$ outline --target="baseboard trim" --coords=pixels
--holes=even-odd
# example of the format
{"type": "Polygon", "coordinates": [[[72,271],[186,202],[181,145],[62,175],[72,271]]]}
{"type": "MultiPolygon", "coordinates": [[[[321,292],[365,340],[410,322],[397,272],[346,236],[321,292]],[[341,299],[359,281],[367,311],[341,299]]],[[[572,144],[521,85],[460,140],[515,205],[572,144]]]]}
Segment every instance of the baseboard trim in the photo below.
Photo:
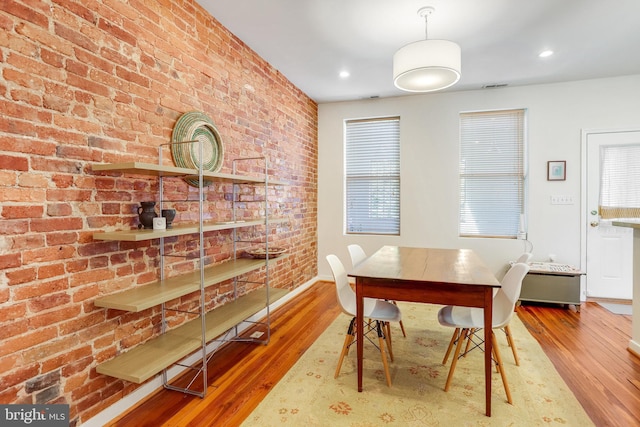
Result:
{"type": "MultiPolygon", "coordinates": [[[[161,374],[158,374],[152,379],[115,403],[94,416],[85,422],[81,422],[79,425],[90,427],[101,427],[111,422],[131,410],[162,389],[163,389],[161,374]]],[[[270,304],[269,308],[272,312],[294,298],[317,282],[325,280],[317,276],[312,279],[299,286],[274,303],[270,304]]],[[[237,326],[240,332],[244,331],[256,322],[266,316],[266,308],[237,326]]],[[[170,381],[182,373],[187,369],[175,366],[169,369],[168,374],[170,381]]],[[[198,355],[192,355],[179,363],[189,366],[195,363],[199,357],[198,355]]],[[[209,351],[213,350],[220,344],[214,343],[209,346],[209,351]]]]}
{"type": "Polygon", "coordinates": [[[628,351],[638,358],[640,358],[640,343],[637,342],[633,340],[630,340],[628,348],[628,351]]]}

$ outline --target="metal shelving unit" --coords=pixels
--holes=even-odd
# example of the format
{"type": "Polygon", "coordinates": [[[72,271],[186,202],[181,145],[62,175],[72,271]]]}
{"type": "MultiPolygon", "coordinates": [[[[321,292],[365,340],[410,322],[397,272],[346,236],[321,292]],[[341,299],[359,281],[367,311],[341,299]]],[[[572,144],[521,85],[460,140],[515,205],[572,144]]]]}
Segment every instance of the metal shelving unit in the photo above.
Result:
{"type": "Polygon", "coordinates": [[[95,302],[96,306],[132,312],[138,312],[156,306],[162,307],[162,333],[155,337],[118,356],[97,366],[96,372],[140,384],[161,372],[165,388],[204,397],[207,389],[207,363],[216,351],[208,351],[208,344],[215,341],[248,340],[239,336],[238,325],[266,307],[266,320],[262,322],[266,327],[267,339],[248,339],[266,344],[270,337],[270,303],[284,296],[289,291],[269,287],[269,268],[287,255],[275,258],[260,259],[243,258],[238,245],[244,243],[239,237],[239,230],[251,227],[265,227],[263,245],[268,249],[271,224],[288,220],[270,218],[268,199],[269,185],[287,185],[282,181],[270,180],[267,160],[263,157],[233,160],[233,174],[210,172],[162,165],[162,152],[160,147],[159,165],[137,162],[129,162],[92,165],[94,171],[155,176],[159,177],[160,209],[162,209],[164,186],[163,180],[167,178],[198,178],[198,205],[199,218],[197,223],[183,224],[164,230],[127,230],[94,233],[93,239],[111,241],[141,241],[159,239],[160,253],[160,278],[155,282],[99,298],[95,302]],[[165,238],[197,233],[199,244],[199,268],[191,273],[165,278],[165,238]],[[232,221],[221,222],[205,221],[204,216],[204,196],[203,191],[205,179],[209,181],[233,184],[232,221]],[[229,260],[205,268],[205,233],[219,230],[232,230],[233,240],[233,255],[229,260]],[[189,313],[195,318],[173,329],[167,328],[167,312],[174,310],[166,306],[167,302],[194,292],[200,292],[198,310],[189,313]],[[240,187],[246,184],[264,186],[264,199],[251,201],[264,203],[264,217],[245,219],[239,219],[240,203],[238,199],[240,187]],[[205,305],[205,292],[206,288],[233,278],[234,293],[232,301],[207,312],[205,305]],[[167,369],[175,364],[194,370],[192,379],[186,387],[177,387],[169,383],[167,369]],[[242,281],[239,277],[264,268],[262,287],[240,297],[238,287],[242,281]],[[238,162],[263,161],[263,176],[259,177],[236,174],[238,162]],[[195,366],[182,365],[180,361],[199,350],[202,354],[195,366]],[[202,380],[202,390],[191,388],[199,376],[202,380]]]}

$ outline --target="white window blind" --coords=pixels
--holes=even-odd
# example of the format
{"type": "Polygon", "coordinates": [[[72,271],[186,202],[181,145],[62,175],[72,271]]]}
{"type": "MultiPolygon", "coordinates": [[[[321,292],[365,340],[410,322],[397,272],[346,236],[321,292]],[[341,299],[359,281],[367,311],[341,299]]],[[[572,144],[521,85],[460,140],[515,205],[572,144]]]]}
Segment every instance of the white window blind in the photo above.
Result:
{"type": "Polygon", "coordinates": [[[392,118],[357,120],[347,120],[345,126],[346,214],[346,233],[400,235],[400,156],[399,117],[392,118]]]}
{"type": "Polygon", "coordinates": [[[640,145],[621,145],[619,146],[602,146],[600,154],[600,214],[603,219],[624,218],[640,218],[640,145]]]}
{"type": "Polygon", "coordinates": [[[460,118],[460,204],[459,235],[465,237],[485,237],[516,238],[521,225],[521,215],[524,211],[526,169],[525,164],[525,115],[523,109],[498,111],[461,113],[460,118]]]}

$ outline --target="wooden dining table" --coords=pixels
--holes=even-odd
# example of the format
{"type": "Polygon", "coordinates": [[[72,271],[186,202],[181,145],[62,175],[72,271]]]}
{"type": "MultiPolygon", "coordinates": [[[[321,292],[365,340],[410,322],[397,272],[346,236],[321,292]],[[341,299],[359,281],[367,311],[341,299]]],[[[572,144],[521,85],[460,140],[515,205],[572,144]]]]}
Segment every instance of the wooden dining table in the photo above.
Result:
{"type": "MultiPolygon", "coordinates": [[[[364,297],[393,300],[484,308],[484,358],[486,415],[491,417],[491,397],[492,313],[493,291],[501,286],[498,280],[473,250],[463,249],[417,248],[410,247],[384,246],[349,272],[349,276],[354,277],[357,303],[357,325],[363,325],[364,297]]],[[[363,327],[357,327],[357,367],[358,391],[362,391],[363,353],[363,327]]]]}

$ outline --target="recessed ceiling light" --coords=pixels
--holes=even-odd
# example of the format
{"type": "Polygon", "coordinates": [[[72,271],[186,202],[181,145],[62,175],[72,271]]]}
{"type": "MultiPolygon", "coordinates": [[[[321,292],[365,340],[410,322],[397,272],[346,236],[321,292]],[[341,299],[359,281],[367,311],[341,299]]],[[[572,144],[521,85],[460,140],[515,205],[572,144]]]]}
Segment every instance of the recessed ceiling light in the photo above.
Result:
{"type": "Polygon", "coordinates": [[[539,55],[540,58],[545,58],[553,55],[554,52],[551,50],[544,50],[546,51],[542,51],[539,55]]]}
{"type": "Polygon", "coordinates": [[[339,76],[344,79],[349,77],[350,75],[350,73],[348,71],[344,70],[342,71],[340,71],[339,76]]]}

